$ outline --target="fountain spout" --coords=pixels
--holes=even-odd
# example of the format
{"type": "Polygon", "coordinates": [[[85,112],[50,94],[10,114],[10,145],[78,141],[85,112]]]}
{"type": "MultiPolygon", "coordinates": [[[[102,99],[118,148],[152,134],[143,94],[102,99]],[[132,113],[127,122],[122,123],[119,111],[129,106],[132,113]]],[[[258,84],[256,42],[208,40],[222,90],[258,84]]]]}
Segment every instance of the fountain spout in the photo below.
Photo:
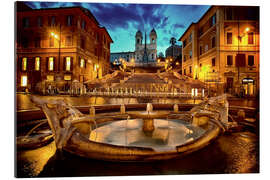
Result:
{"type": "Polygon", "coordinates": [[[147,103],[146,111],[148,114],[152,112],[153,110],[153,105],[151,103],[147,103]]]}

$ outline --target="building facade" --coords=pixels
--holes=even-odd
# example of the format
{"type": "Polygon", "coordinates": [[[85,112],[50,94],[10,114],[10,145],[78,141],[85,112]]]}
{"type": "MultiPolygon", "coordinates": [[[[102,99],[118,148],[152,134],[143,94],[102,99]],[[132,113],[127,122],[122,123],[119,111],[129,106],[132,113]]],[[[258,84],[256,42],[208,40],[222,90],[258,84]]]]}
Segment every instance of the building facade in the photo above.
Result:
{"type": "Polygon", "coordinates": [[[112,63],[116,64],[117,65],[121,64],[121,59],[125,60],[127,62],[133,62],[131,61],[135,60],[135,53],[133,52],[117,52],[115,53],[111,53],[110,59],[112,63]]]}
{"type": "Polygon", "coordinates": [[[259,40],[259,7],[227,6],[212,6],[201,18],[198,22],[191,24],[179,40],[183,42],[182,57],[182,72],[183,74],[205,82],[217,90],[239,95],[254,96],[258,94],[259,90],[259,53],[260,49],[259,40]]]}
{"type": "Polygon", "coordinates": [[[90,81],[96,78],[100,78],[109,71],[110,65],[110,44],[113,42],[105,27],[101,27],[98,22],[89,10],[79,7],[52,8],[40,9],[32,9],[18,8],[22,5],[17,2],[16,23],[17,30],[16,35],[16,64],[17,72],[16,77],[17,91],[23,91],[27,90],[33,92],[40,88],[44,91],[50,86],[55,86],[59,91],[63,91],[67,90],[73,81],[83,82],[90,81]]]}
{"type": "Polygon", "coordinates": [[[155,30],[156,29],[152,29],[149,35],[150,41],[150,42],[148,45],[147,42],[146,33],[144,39],[145,42],[143,44],[143,36],[140,30],[138,30],[135,36],[135,62],[138,63],[146,63],[143,58],[145,53],[146,52],[146,56],[148,57],[148,62],[156,62],[157,56],[157,34],[155,30]],[[144,50],[146,49],[146,51],[144,50]]]}
{"type": "Polygon", "coordinates": [[[182,47],[178,45],[174,44],[176,45],[171,45],[171,46],[167,48],[165,52],[166,58],[171,58],[176,59],[182,56],[182,47]]]}

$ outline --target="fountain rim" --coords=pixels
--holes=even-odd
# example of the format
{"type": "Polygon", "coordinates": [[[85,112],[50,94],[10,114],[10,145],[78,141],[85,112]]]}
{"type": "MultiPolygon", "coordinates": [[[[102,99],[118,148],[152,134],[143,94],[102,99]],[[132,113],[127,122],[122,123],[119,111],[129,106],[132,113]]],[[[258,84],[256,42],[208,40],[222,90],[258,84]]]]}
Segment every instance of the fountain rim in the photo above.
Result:
{"type": "MultiPolygon", "coordinates": [[[[209,142],[218,137],[221,132],[221,127],[214,121],[209,121],[210,126],[213,128],[207,129],[205,133],[199,138],[181,145],[177,146],[175,150],[165,151],[160,152],[156,151],[151,148],[140,147],[128,146],[123,146],[108,144],[92,141],[88,139],[84,136],[77,130],[73,133],[68,141],[67,146],[63,147],[64,150],[73,154],[84,157],[89,158],[110,161],[149,161],[164,160],[178,157],[183,155],[188,154],[199,149],[200,149],[209,144],[209,142]],[[120,149],[122,153],[117,153],[120,149]]],[[[118,113],[113,113],[120,115],[128,116],[128,112],[125,114],[121,114],[118,110],[118,113]]],[[[166,111],[174,113],[171,108],[169,111],[165,107],[166,111]]],[[[173,107],[174,103],[166,106],[173,107]]],[[[100,109],[101,108],[106,106],[99,105],[100,109]]],[[[98,113],[96,117],[103,115],[98,113]]],[[[188,105],[193,107],[194,105],[190,104],[188,105]]],[[[135,104],[141,106],[143,104],[135,104]]],[[[190,113],[186,110],[186,114],[190,113]]],[[[106,105],[107,108],[110,105],[106,105]]],[[[118,105],[119,108],[122,105],[118,105]]],[[[89,118],[91,117],[89,114],[89,118]]]]}

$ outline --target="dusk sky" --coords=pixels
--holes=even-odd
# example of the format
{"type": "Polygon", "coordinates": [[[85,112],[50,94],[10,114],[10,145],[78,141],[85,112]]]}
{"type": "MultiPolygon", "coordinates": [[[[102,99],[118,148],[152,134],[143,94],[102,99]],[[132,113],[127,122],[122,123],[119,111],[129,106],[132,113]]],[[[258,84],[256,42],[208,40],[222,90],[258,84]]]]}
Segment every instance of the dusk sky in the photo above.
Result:
{"type": "MultiPolygon", "coordinates": [[[[146,31],[148,40],[149,42],[149,34],[153,27],[155,28],[158,37],[157,42],[157,52],[163,52],[165,56],[165,51],[170,45],[169,41],[171,37],[175,37],[178,40],[192,22],[196,22],[207,10],[211,6],[205,5],[176,5],[154,4],[115,4],[101,3],[89,3],[81,2],[83,3],[74,2],[76,3],[66,2],[27,2],[28,5],[33,8],[51,8],[60,7],[81,6],[90,10],[102,26],[106,27],[114,42],[111,46],[111,52],[134,51],[135,49],[135,34],[139,28],[142,32],[146,31]]],[[[180,42],[176,43],[180,45],[180,42]]]]}

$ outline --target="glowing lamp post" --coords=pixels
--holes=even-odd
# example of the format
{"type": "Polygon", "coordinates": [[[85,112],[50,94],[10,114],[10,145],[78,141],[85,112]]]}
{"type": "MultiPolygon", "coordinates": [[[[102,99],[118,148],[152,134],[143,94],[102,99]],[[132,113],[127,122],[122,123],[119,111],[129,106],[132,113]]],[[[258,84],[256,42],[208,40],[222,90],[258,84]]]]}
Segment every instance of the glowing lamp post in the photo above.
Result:
{"type": "Polygon", "coordinates": [[[197,81],[198,77],[198,65],[195,65],[195,78],[197,81]]]}
{"type": "Polygon", "coordinates": [[[59,26],[59,37],[56,33],[52,32],[51,31],[51,35],[54,39],[58,40],[58,46],[59,44],[58,49],[58,72],[60,72],[60,61],[61,47],[61,23],[59,26]]]}

